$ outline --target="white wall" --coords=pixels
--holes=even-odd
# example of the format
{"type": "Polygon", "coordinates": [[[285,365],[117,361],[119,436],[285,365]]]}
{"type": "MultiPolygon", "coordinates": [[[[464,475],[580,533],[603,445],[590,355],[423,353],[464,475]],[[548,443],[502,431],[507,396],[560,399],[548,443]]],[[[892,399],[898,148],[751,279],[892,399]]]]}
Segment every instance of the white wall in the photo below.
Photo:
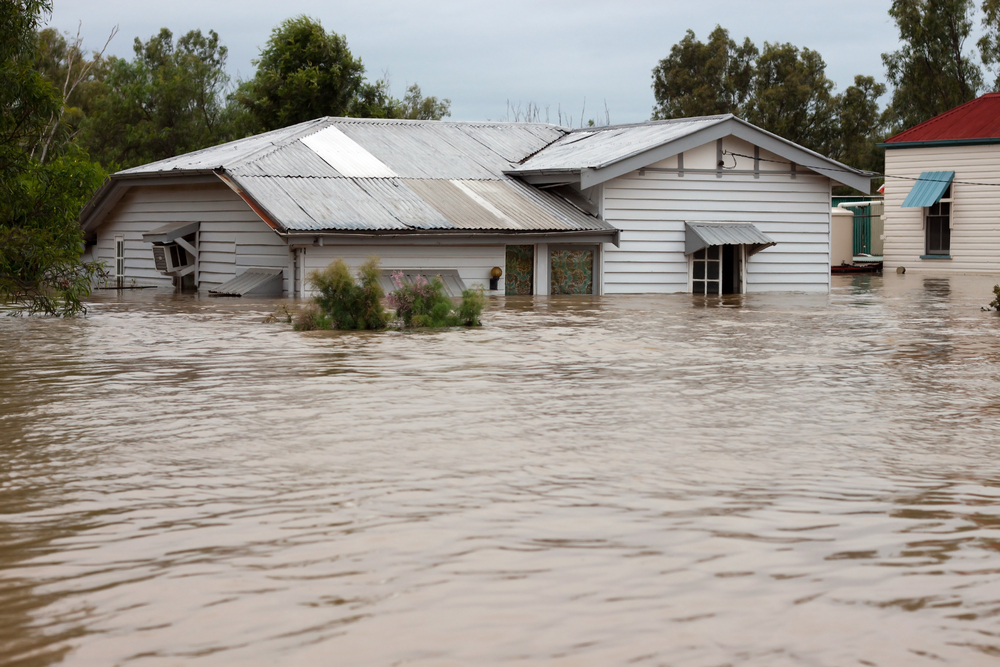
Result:
{"type": "Polygon", "coordinates": [[[104,261],[113,271],[115,258],[114,237],[121,233],[125,238],[125,267],[126,283],[133,279],[137,284],[171,286],[171,279],[155,270],[150,243],[142,242],[142,234],[170,222],[200,221],[200,290],[207,290],[231,279],[251,266],[281,268],[288,267],[289,252],[285,242],[264,223],[242,199],[221,182],[217,184],[204,184],[132,187],[112,209],[97,230],[96,260],[104,261]]]}
{"type": "Polygon", "coordinates": [[[886,175],[915,178],[925,171],[955,171],[955,182],[952,187],[951,260],[919,259],[925,252],[924,209],[901,208],[902,202],[915,183],[911,180],[887,177],[885,191],[884,266],[887,271],[904,265],[906,270],[973,273],[1000,273],[1000,157],[1000,145],[935,147],[886,150],[886,175]],[[981,183],[994,185],[972,185],[965,182],[981,183]]]}
{"type": "MultiPolygon", "coordinates": [[[[326,240],[324,246],[313,245],[303,248],[303,267],[306,275],[313,270],[325,268],[337,258],[341,258],[354,269],[372,255],[379,257],[382,267],[388,269],[456,269],[467,287],[482,286],[485,290],[489,288],[490,272],[493,267],[505,267],[505,245],[402,245],[393,243],[339,244],[326,240]]],[[[500,290],[496,293],[503,294],[504,283],[502,278],[499,283],[500,290]]],[[[313,295],[307,283],[305,296],[313,295]]]]}
{"type": "MultiPolygon", "coordinates": [[[[717,177],[715,141],[685,153],[683,177],[677,171],[676,157],[649,166],[643,175],[635,171],[604,184],[603,203],[604,219],[622,230],[620,249],[606,243],[604,247],[604,294],[688,292],[688,259],[684,254],[684,221],[751,222],[778,244],[754,255],[747,265],[747,292],[790,291],[828,292],[830,276],[830,179],[799,167],[795,178],[791,177],[789,164],[760,162],[760,176],[728,170],[717,177]]],[[[753,156],[754,146],[730,136],[722,141],[724,150],[753,156]]],[[[753,161],[738,157],[736,163],[737,171],[753,170],[753,161]]],[[[761,159],[783,160],[761,149],[761,159]]],[[[733,167],[733,156],[725,156],[726,167],[733,167]]]]}

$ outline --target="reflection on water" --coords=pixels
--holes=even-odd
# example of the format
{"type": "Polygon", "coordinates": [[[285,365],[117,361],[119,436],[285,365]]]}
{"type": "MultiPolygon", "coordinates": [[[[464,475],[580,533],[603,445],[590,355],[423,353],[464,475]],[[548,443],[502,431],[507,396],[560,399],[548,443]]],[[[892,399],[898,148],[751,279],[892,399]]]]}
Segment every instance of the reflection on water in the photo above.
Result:
{"type": "Polygon", "coordinates": [[[837,276],[833,296],[778,295],[496,299],[481,330],[395,333],[299,333],[259,322],[274,302],[200,299],[163,293],[101,294],[87,320],[0,319],[0,663],[17,665],[450,664],[848,665],[982,664],[1000,656],[1000,428],[1000,317],[978,310],[990,297],[993,278],[837,276]]]}

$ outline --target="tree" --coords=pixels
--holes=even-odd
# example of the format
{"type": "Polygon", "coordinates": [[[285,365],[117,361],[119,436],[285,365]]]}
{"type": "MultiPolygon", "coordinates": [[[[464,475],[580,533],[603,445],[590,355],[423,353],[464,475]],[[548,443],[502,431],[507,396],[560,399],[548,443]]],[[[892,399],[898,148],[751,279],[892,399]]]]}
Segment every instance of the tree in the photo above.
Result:
{"type": "Polygon", "coordinates": [[[273,30],[270,40],[254,63],[258,68],[254,78],[241,84],[232,97],[232,102],[247,114],[253,131],[268,131],[325,116],[340,116],[373,118],[437,120],[450,115],[450,100],[430,96],[424,97],[418,84],[409,86],[402,100],[392,97],[388,74],[375,81],[365,81],[363,63],[351,54],[344,36],[324,30],[319,21],[304,15],[287,20],[273,30]]]}
{"type": "Polygon", "coordinates": [[[36,70],[61,91],[63,103],[55,114],[50,118],[39,144],[37,154],[40,163],[44,163],[51,152],[61,154],[78,132],[84,118],[91,112],[96,95],[100,91],[104,73],[103,53],[119,29],[115,26],[100,52],[95,52],[89,62],[82,48],[82,40],[79,26],[76,36],[69,41],[55,29],[47,28],[38,33],[38,44],[36,50],[36,70]]]}
{"type": "Polygon", "coordinates": [[[995,70],[995,77],[992,88],[994,92],[1000,92],[1000,0],[983,0],[982,9],[984,15],[982,22],[984,34],[978,42],[983,64],[988,68],[995,70]]]}
{"type": "MultiPolygon", "coordinates": [[[[242,84],[234,96],[235,101],[247,109],[261,130],[271,130],[329,115],[340,116],[346,115],[362,87],[364,70],[362,63],[352,55],[343,36],[323,29],[319,21],[302,15],[287,20],[275,28],[259,59],[253,62],[258,68],[254,78],[242,84]]],[[[366,93],[376,102],[380,91],[369,89],[366,93]]]]}
{"type": "Polygon", "coordinates": [[[229,79],[225,71],[227,48],[221,45],[219,35],[211,29],[206,36],[199,30],[189,31],[174,43],[172,31],[164,28],[145,43],[136,38],[134,44],[135,57],[131,62],[121,58],[109,58],[102,92],[84,123],[80,136],[80,144],[104,165],[130,167],[170,157],[217,144],[235,138],[228,110],[225,105],[225,94],[229,79]]]}
{"type": "Polygon", "coordinates": [[[0,3],[0,300],[15,305],[15,315],[22,312],[70,315],[86,310],[81,300],[89,293],[92,279],[99,269],[96,265],[80,263],[84,237],[76,218],[84,203],[103,180],[104,175],[100,168],[77,149],[44,165],[32,157],[50,120],[61,112],[63,101],[59,92],[35,67],[36,32],[43,14],[51,12],[51,4],[44,0],[15,0],[0,3]]]}
{"type": "Polygon", "coordinates": [[[832,94],[834,83],[825,76],[825,64],[819,53],[806,48],[800,49],[790,44],[770,44],[766,42],[755,64],[751,99],[746,103],[745,119],[766,130],[825,155],[832,154],[837,130],[837,101],[832,94]]]}
{"type": "Polygon", "coordinates": [[[660,61],[653,71],[653,89],[657,104],[653,113],[653,120],[731,113],[743,117],[750,97],[754,74],[754,64],[759,52],[748,38],[739,46],[730,37],[728,31],[718,26],[710,35],[707,44],[697,41],[694,31],[688,30],[684,38],[672,47],[669,56],[660,61]]]}
{"type": "Polygon", "coordinates": [[[399,118],[419,120],[440,120],[444,117],[450,116],[450,110],[451,100],[446,98],[441,100],[434,96],[424,97],[418,84],[414,83],[408,87],[405,95],[399,107],[399,118]]]}
{"type": "MultiPolygon", "coordinates": [[[[818,52],[788,44],[765,44],[761,51],[746,37],[741,45],[731,38],[727,30],[718,25],[709,36],[707,43],[701,43],[690,29],[685,36],[653,70],[653,88],[656,101],[652,118],[665,119],[731,113],[780,136],[827,155],[836,155],[844,152],[840,135],[864,124],[858,118],[841,127],[838,114],[846,99],[833,94],[834,84],[825,74],[825,63],[818,52]]],[[[853,114],[869,108],[856,108],[871,88],[850,90],[850,100],[846,109],[853,114]]],[[[857,141],[852,137],[844,140],[853,146],[857,141]]]]}
{"type": "Polygon", "coordinates": [[[894,0],[888,13],[896,22],[903,45],[900,50],[882,55],[888,79],[894,88],[887,119],[896,130],[911,127],[975,98],[983,85],[982,72],[964,45],[971,32],[975,7],[973,0],[894,0]]]}
{"type": "Polygon", "coordinates": [[[878,100],[886,91],[886,85],[876,82],[873,77],[856,75],[853,86],[848,87],[839,98],[837,114],[839,128],[838,135],[839,139],[831,156],[844,163],[859,168],[880,173],[884,171],[884,150],[876,146],[884,137],[885,126],[878,100]]]}

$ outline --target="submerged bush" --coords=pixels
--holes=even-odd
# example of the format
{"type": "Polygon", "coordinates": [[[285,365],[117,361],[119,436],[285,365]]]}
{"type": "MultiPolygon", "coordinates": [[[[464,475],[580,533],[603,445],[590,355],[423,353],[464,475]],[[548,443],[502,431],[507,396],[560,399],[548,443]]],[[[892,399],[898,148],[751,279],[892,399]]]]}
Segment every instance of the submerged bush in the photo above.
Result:
{"type": "Polygon", "coordinates": [[[315,306],[303,310],[296,319],[294,327],[298,330],[329,329],[364,330],[379,330],[387,327],[388,317],[382,303],[385,293],[379,282],[379,261],[377,257],[369,257],[359,268],[357,282],[344,261],[338,258],[326,268],[310,272],[308,280],[319,293],[314,299],[315,306]]]}
{"type": "Polygon", "coordinates": [[[462,301],[456,308],[451,298],[445,294],[444,285],[439,277],[433,277],[429,280],[419,274],[413,283],[406,283],[402,272],[392,273],[392,281],[396,288],[386,299],[386,304],[395,309],[403,327],[424,327],[477,326],[481,324],[480,317],[486,302],[482,288],[467,289],[462,292],[462,301]]]}
{"type": "Polygon", "coordinates": [[[992,309],[1000,310],[1000,285],[995,285],[993,289],[994,298],[989,305],[992,309]]]}
{"type": "MultiPolygon", "coordinates": [[[[406,283],[402,272],[394,272],[391,277],[396,289],[386,297],[380,282],[379,258],[372,256],[359,267],[357,281],[345,262],[339,258],[324,269],[311,272],[308,277],[309,282],[319,293],[309,305],[294,314],[293,326],[298,331],[329,329],[360,330],[364,329],[379,330],[387,328],[391,319],[382,302],[395,310],[399,328],[419,327],[481,326],[480,316],[486,305],[485,293],[481,287],[463,290],[461,302],[457,305],[445,292],[444,284],[439,277],[427,278],[418,275],[412,284],[406,283]]],[[[293,316],[287,309],[264,320],[275,321],[293,316]]]]}

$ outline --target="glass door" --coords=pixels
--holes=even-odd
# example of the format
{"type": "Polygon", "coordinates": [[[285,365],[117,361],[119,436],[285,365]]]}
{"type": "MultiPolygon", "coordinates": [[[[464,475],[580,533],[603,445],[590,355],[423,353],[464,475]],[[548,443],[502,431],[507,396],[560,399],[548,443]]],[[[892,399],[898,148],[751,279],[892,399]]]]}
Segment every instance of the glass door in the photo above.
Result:
{"type": "Polygon", "coordinates": [[[718,295],[722,293],[722,255],[720,246],[710,246],[695,252],[692,257],[692,293],[697,294],[711,294],[718,295]]]}

